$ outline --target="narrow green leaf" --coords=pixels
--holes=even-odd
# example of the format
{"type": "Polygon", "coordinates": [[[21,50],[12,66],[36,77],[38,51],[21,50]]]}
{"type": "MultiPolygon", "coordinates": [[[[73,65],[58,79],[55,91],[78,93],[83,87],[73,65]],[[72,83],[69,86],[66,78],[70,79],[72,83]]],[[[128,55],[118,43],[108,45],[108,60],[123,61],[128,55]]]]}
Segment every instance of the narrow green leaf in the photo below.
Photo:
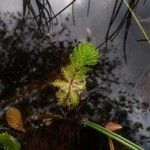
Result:
{"type": "Polygon", "coordinates": [[[114,140],[115,140],[129,148],[129,149],[134,150],[144,150],[144,149],[137,145],[127,139],[123,137],[122,136],[110,131],[103,127],[97,124],[90,121],[85,121],[84,124],[98,131],[111,138],[114,140]]]}
{"type": "Polygon", "coordinates": [[[123,0],[123,1],[129,10],[133,17],[138,26],[146,39],[149,44],[150,44],[150,38],[141,24],[139,20],[135,14],[130,6],[126,0],[123,0]]]}

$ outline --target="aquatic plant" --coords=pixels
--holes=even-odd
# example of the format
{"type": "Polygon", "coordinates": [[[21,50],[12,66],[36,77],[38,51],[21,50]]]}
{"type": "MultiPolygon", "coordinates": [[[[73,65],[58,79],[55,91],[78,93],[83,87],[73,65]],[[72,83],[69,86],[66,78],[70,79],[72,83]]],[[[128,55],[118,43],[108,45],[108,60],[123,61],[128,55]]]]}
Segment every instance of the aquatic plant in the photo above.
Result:
{"type": "Polygon", "coordinates": [[[86,88],[86,83],[85,78],[86,80],[86,74],[90,69],[90,67],[96,65],[100,57],[99,51],[96,48],[93,44],[89,43],[80,43],[79,45],[75,47],[73,52],[74,53],[70,54],[70,62],[66,67],[62,67],[61,71],[62,73],[63,79],[59,80],[55,80],[53,83],[54,86],[59,88],[56,94],[57,99],[60,105],[61,104],[63,106],[70,108],[69,109],[74,107],[79,103],[79,99],[80,95],[86,88]]]}

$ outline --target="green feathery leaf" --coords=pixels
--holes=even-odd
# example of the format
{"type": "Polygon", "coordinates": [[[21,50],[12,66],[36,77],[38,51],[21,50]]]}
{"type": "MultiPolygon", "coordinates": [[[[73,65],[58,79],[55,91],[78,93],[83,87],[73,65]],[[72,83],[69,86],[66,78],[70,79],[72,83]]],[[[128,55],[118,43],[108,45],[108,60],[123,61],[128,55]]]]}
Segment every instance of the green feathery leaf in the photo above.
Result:
{"type": "Polygon", "coordinates": [[[78,69],[78,67],[91,66],[96,65],[99,58],[100,57],[99,52],[93,44],[89,43],[81,43],[76,47],[75,47],[73,52],[70,57],[71,63],[72,64],[76,66],[78,69]]]}
{"type": "Polygon", "coordinates": [[[73,52],[70,56],[70,62],[67,66],[62,68],[61,70],[64,80],[55,80],[53,84],[55,87],[59,88],[57,92],[56,91],[56,96],[59,103],[60,104],[64,106],[70,108],[68,109],[75,107],[79,102],[79,97],[81,92],[85,91],[86,87],[86,80],[85,82],[86,77],[86,73],[90,70],[90,66],[95,66],[98,61],[100,57],[99,51],[96,48],[93,44],[89,43],[80,43],[79,45],[75,47],[73,52]]]}

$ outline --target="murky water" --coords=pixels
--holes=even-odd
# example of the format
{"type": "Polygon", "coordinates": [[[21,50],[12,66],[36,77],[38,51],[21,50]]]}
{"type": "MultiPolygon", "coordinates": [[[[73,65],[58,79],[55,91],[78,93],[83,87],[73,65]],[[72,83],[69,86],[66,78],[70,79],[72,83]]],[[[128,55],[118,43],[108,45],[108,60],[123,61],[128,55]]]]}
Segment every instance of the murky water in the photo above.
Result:
{"type": "MultiPolygon", "coordinates": [[[[131,126],[139,121],[143,124],[143,128],[140,128],[138,134],[148,137],[142,140],[138,137],[137,140],[144,144],[146,150],[150,149],[150,131],[148,130],[150,126],[150,113],[149,106],[142,108],[144,102],[145,103],[150,106],[150,91],[147,89],[150,89],[149,79],[150,69],[149,65],[150,63],[150,46],[145,42],[137,42],[137,40],[143,39],[143,36],[133,19],[127,42],[127,49],[126,47],[127,55],[127,59],[128,63],[125,66],[123,55],[123,45],[122,47],[123,39],[123,32],[121,32],[115,40],[109,46],[108,54],[109,60],[113,60],[117,57],[121,61],[121,65],[120,65],[115,69],[115,73],[119,80],[119,84],[112,84],[111,88],[112,92],[109,97],[112,99],[119,100],[118,95],[118,91],[126,91],[126,95],[132,102],[132,113],[129,114],[129,120],[132,120],[131,126]],[[132,99],[138,99],[138,102],[133,100],[132,99]],[[133,85],[131,86],[127,83],[132,83],[133,85]],[[118,49],[114,52],[114,49],[118,49]],[[131,95],[134,94],[134,98],[131,95]]],[[[88,36],[96,45],[98,45],[103,42],[108,26],[109,21],[112,11],[112,7],[114,4],[114,0],[107,0],[99,1],[95,0],[91,1],[89,14],[87,17],[87,12],[88,2],[77,0],[74,5],[74,16],[72,16],[72,8],[70,7],[61,14],[58,18],[59,24],[52,29],[50,33],[45,33],[48,35],[54,34],[55,36],[52,37],[52,40],[57,42],[64,41],[73,41],[76,39],[80,41],[86,41],[88,36]],[[59,32],[62,28],[66,28],[63,32],[59,32]]],[[[7,29],[11,32],[16,24],[14,19],[10,25],[9,18],[10,20],[9,14],[6,18],[3,14],[8,12],[17,14],[18,12],[22,13],[22,2],[19,0],[4,1],[0,0],[0,10],[2,19],[7,23],[7,29]]],[[[149,13],[150,5],[150,1],[147,1],[146,6],[141,2],[137,8],[136,13],[139,19],[144,19],[150,17],[150,11],[149,13]]],[[[56,14],[58,12],[63,8],[72,0],[51,0],[52,7],[56,14]]],[[[97,87],[93,91],[101,90],[101,77],[98,69],[95,79],[97,83],[97,87]]],[[[150,23],[146,22],[141,23],[149,34],[150,32],[150,23]]],[[[0,89],[0,93],[2,93],[4,87],[2,82],[0,82],[1,87],[0,89]]],[[[25,38],[27,45],[32,37],[31,37],[25,38]]],[[[123,10],[122,13],[118,19],[118,21],[122,18],[123,10]]],[[[22,76],[22,80],[25,80],[26,76],[22,76]]],[[[102,49],[102,58],[105,54],[102,49]]],[[[46,47],[47,43],[42,44],[46,47]]],[[[35,67],[34,69],[29,72],[34,72],[35,67]]],[[[40,59],[38,59],[39,63],[40,65],[40,59]]],[[[33,45],[36,45],[36,41],[33,45]]],[[[27,50],[30,51],[30,49],[27,50]]]]}

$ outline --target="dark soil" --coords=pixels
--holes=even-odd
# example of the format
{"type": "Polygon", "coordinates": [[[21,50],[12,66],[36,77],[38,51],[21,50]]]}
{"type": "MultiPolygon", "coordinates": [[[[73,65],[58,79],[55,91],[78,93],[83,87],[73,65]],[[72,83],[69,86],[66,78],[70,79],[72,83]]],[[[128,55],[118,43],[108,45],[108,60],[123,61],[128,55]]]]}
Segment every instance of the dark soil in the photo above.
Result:
{"type": "MultiPolygon", "coordinates": [[[[109,149],[107,140],[108,141],[107,137],[104,136],[98,133],[94,130],[89,128],[84,127],[80,127],[80,125],[75,122],[71,122],[63,120],[59,120],[52,124],[49,128],[45,128],[43,127],[38,129],[34,129],[30,131],[28,131],[24,139],[26,142],[22,144],[23,150],[55,150],[105,150],[109,149]]],[[[122,147],[124,146],[119,146],[119,145],[115,143],[115,146],[116,150],[124,150],[126,149],[122,147]]]]}

